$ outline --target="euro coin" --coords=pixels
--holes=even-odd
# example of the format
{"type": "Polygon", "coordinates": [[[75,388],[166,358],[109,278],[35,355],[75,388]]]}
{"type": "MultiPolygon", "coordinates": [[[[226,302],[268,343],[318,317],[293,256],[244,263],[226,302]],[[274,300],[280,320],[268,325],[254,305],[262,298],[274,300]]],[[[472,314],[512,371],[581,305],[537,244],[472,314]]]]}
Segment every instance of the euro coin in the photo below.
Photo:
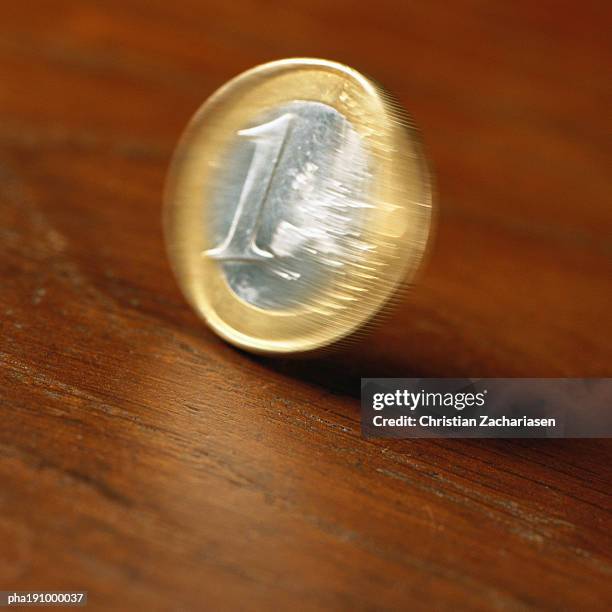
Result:
{"type": "Polygon", "coordinates": [[[413,283],[430,239],[432,222],[432,195],[430,175],[416,128],[408,116],[378,84],[348,66],[320,59],[287,59],[260,65],[230,80],[205,101],[185,130],[174,155],[165,189],[164,228],[170,261],[183,294],[201,318],[224,339],[251,352],[282,355],[306,353],[340,346],[363,335],[382,317],[399,294],[413,283]]]}

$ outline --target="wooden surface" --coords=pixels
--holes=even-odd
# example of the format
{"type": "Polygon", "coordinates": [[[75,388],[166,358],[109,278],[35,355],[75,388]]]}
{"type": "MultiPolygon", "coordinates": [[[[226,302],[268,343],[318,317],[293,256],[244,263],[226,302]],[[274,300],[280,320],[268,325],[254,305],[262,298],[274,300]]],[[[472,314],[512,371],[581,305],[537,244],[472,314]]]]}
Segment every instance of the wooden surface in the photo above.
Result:
{"type": "Polygon", "coordinates": [[[0,27],[0,589],[87,589],[92,609],[194,610],[339,609],[610,609],[612,580],[610,498],[612,447],[608,441],[364,441],[359,435],[358,382],[359,375],[518,376],[599,376],[612,374],[610,297],[612,215],[609,174],[609,3],[442,1],[413,2],[283,1],[26,1],[1,3],[0,27]],[[441,214],[436,246],[413,297],[363,349],[324,361],[286,362],[254,358],[228,347],[201,325],[177,291],[164,254],[160,224],[161,190],[171,151],[185,123],[205,97],[234,74],[265,60],[302,54],[344,61],[379,79],[401,99],[419,123],[436,172],[441,214]]]}

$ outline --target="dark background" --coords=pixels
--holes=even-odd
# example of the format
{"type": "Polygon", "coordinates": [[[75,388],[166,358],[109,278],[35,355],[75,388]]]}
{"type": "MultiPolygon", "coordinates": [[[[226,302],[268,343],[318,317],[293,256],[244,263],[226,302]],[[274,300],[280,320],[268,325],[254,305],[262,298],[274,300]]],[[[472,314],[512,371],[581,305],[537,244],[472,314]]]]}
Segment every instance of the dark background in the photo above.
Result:
{"type": "Polygon", "coordinates": [[[1,3],[0,27],[0,589],[86,589],[93,609],[265,609],[272,606],[305,609],[602,609],[611,607],[611,444],[607,441],[365,441],[359,434],[359,376],[610,376],[611,368],[610,279],[612,275],[609,126],[610,11],[608,2],[376,1],[272,1],[28,0],[1,3]],[[257,63],[289,56],[316,56],[345,62],[379,80],[401,100],[419,124],[436,176],[440,212],[437,240],[417,290],[366,346],[322,361],[290,362],[253,358],[224,344],[198,321],[177,290],[164,253],[160,222],[162,185],[172,150],[184,125],[202,101],[229,78],[257,63]]]}

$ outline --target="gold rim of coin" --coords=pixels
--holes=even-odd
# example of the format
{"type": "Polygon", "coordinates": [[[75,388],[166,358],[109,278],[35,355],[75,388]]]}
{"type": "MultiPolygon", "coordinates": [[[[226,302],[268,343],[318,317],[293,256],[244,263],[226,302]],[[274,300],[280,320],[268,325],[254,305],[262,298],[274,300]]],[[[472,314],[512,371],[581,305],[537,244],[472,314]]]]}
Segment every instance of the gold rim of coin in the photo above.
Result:
{"type": "Polygon", "coordinates": [[[335,62],[317,59],[296,58],[276,61],[258,66],[239,75],[217,90],[199,109],[183,134],[174,156],[166,185],[164,227],[170,261],[180,286],[189,303],[214,331],[234,345],[253,352],[271,354],[309,353],[344,343],[358,337],[377,321],[400,292],[412,283],[421,264],[430,238],[432,221],[432,193],[430,175],[416,129],[405,113],[379,85],[350,67],[335,62]],[[230,288],[219,261],[203,255],[212,245],[207,230],[211,189],[221,168],[223,156],[238,132],[249,126],[254,117],[270,109],[298,100],[320,102],[338,111],[358,134],[368,157],[370,174],[367,215],[363,225],[362,238],[369,246],[359,258],[343,262],[342,274],[320,288],[315,299],[296,307],[270,310],[257,307],[243,300],[230,288]]]}

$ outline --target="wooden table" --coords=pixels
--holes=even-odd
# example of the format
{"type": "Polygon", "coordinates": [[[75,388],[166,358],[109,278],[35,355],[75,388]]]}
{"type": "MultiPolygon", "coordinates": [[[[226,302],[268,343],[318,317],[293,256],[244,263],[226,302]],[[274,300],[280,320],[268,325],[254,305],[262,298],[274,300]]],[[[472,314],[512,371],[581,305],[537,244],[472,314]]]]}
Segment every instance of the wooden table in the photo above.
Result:
{"type": "Polygon", "coordinates": [[[604,120],[609,108],[609,3],[441,1],[416,2],[282,1],[28,0],[2,4],[0,17],[0,589],[87,589],[92,609],[194,610],[337,609],[610,609],[612,580],[610,498],[612,447],[608,441],[365,441],[359,434],[359,376],[610,376],[612,351],[609,138],[604,120]],[[179,294],[165,257],[160,224],[161,192],[170,155],[182,128],[203,99],[230,77],[255,64],[285,56],[317,56],[344,61],[379,79],[400,98],[419,123],[436,173],[441,215],[434,252],[412,297],[364,349],[319,361],[273,361],[249,356],[226,345],[201,324],[179,294]]]}

